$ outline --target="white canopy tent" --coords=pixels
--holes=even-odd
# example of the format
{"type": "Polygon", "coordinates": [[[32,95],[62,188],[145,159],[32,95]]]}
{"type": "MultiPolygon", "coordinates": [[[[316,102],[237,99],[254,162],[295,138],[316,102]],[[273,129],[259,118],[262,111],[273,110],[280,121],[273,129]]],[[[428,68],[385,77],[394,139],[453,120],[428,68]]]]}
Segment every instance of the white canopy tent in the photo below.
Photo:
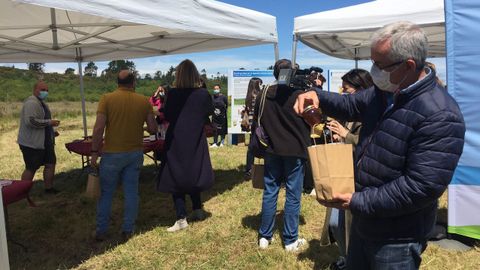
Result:
{"type": "MultiPolygon", "coordinates": [[[[82,70],[82,62],[87,61],[115,60],[173,54],[198,52],[264,44],[273,44],[276,60],[278,56],[276,18],[270,15],[212,0],[85,0],[81,1],[63,0],[1,0],[0,5],[0,63],[37,62],[78,62],[82,103],[84,135],[87,136],[87,129],[82,70]]],[[[9,269],[2,205],[0,213],[0,269],[9,269]]]]}
{"type": "MultiPolygon", "coordinates": [[[[276,59],[278,56],[276,18],[267,14],[211,0],[87,0],[81,1],[59,0],[2,0],[0,4],[0,62],[79,62],[79,75],[82,79],[82,62],[89,61],[111,60],[206,51],[263,44],[274,44],[276,59]]],[[[82,109],[84,113],[84,132],[87,136],[86,120],[83,94],[83,80],[80,84],[82,99],[82,109]]]]}
{"type": "Polygon", "coordinates": [[[439,57],[445,55],[445,33],[444,0],[401,0],[379,0],[347,7],[298,17],[294,19],[294,39],[292,60],[295,61],[296,55],[297,40],[316,50],[331,56],[344,59],[359,60],[370,59],[370,37],[373,32],[385,25],[393,22],[406,20],[420,25],[427,35],[429,42],[429,57],[439,57]]]}

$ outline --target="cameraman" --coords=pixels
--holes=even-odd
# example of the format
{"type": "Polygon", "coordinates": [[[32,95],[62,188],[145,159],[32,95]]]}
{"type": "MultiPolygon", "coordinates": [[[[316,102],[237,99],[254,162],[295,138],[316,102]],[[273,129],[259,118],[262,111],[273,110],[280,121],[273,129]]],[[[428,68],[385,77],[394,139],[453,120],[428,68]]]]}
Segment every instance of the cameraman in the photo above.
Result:
{"type": "MultiPolygon", "coordinates": [[[[307,157],[307,148],[310,144],[310,129],[301,117],[297,115],[293,109],[297,96],[304,90],[296,90],[286,85],[279,85],[277,81],[281,69],[291,69],[291,62],[285,58],[276,62],[274,66],[274,75],[277,80],[267,89],[266,97],[260,124],[269,138],[265,156],[264,187],[261,224],[259,231],[259,247],[263,249],[267,248],[272,239],[278,196],[282,181],[285,181],[286,193],[286,200],[284,210],[284,227],[282,233],[286,251],[291,252],[297,252],[299,247],[305,244],[306,240],[298,237],[298,228],[301,196],[304,176],[304,167],[307,157]]],[[[258,120],[258,113],[262,94],[259,94],[256,101],[254,118],[258,120]]]]}

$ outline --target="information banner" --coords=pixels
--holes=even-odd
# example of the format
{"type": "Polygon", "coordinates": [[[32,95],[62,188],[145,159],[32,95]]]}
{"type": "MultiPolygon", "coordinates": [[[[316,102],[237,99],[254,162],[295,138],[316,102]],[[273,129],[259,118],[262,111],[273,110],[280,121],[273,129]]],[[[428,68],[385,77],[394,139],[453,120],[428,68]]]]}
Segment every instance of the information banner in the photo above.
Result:
{"type": "Polygon", "coordinates": [[[446,16],[447,80],[448,90],[458,103],[462,111],[466,127],[465,142],[463,152],[448,190],[448,232],[466,236],[471,238],[480,239],[480,164],[479,160],[480,154],[480,127],[478,119],[480,112],[479,102],[480,98],[480,93],[477,89],[480,82],[478,74],[480,59],[478,44],[480,40],[480,1],[456,0],[454,1],[445,1],[446,16]]]}
{"type": "Polygon", "coordinates": [[[242,131],[240,126],[241,122],[241,113],[245,106],[245,100],[247,95],[248,87],[250,79],[255,78],[261,79],[264,85],[272,83],[275,79],[273,76],[273,70],[230,70],[228,78],[228,94],[231,99],[231,114],[230,121],[228,129],[228,133],[232,134],[236,134],[247,133],[242,131]]]}
{"type": "Polygon", "coordinates": [[[328,88],[327,88],[329,92],[333,92],[340,93],[342,92],[342,81],[341,77],[349,71],[350,70],[328,70],[328,75],[327,82],[328,88]]]}

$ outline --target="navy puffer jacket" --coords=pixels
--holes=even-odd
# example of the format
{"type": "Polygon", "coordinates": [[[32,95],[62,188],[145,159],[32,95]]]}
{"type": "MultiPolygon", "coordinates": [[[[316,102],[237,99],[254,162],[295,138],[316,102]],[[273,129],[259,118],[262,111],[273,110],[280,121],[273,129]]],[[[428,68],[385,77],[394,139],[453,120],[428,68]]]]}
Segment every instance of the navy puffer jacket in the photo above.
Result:
{"type": "Polygon", "coordinates": [[[320,107],[325,114],[343,121],[361,121],[363,126],[355,153],[355,192],[352,197],[350,207],[354,218],[352,228],[356,230],[360,236],[372,240],[391,241],[424,241],[434,225],[438,200],[449,184],[463,149],[465,129],[463,117],[457,104],[444,88],[436,83],[434,71],[428,70],[427,76],[399,93],[396,97],[392,106],[387,106],[387,93],[373,87],[353,95],[340,95],[317,90],[320,101],[320,107]]]}

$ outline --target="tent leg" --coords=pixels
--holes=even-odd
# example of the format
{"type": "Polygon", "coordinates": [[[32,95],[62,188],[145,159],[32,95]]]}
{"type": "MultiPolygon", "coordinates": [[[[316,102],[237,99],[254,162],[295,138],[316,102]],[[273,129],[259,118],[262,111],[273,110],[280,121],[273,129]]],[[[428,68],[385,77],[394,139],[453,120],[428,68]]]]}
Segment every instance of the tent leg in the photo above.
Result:
{"type": "Polygon", "coordinates": [[[358,48],[355,48],[355,69],[358,69],[358,48]]]}
{"type": "Polygon", "coordinates": [[[291,61],[292,63],[292,67],[295,67],[296,63],[296,56],[297,46],[298,40],[296,35],[294,33],[293,38],[292,53],[292,57],[291,61]]]}
{"type": "Polygon", "coordinates": [[[274,43],[274,50],[275,58],[275,62],[279,60],[279,50],[278,43],[274,43]]]}
{"type": "MultiPolygon", "coordinates": [[[[0,206],[0,269],[10,269],[9,267],[9,263],[8,248],[7,243],[6,226],[4,216],[5,218],[3,203],[0,206]]],[[[0,202],[3,202],[3,201],[2,194],[2,188],[0,185],[0,202]]]]}
{"type": "Polygon", "coordinates": [[[84,134],[85,137],[89,136],[88,135],[87,126],[86,111],[85,102],[84,85],[83,80],[82,63],[80,59],[78,62],[79,75],[80,79],[80,88],[82,107],[83,126],[84,134]]]}

